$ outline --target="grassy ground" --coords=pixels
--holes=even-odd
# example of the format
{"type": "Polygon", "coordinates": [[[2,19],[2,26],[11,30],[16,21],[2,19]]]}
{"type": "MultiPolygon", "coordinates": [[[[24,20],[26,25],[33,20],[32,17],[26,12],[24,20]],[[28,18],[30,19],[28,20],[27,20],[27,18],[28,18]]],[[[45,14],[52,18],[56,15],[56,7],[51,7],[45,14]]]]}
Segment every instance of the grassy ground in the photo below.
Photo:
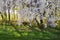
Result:
{"type": "Polygon", "coordinates": [[[12,26],[4,26],[0,25],[0,40],[60,40],[60,30],[52,28],[48,28],[44,31],[39,31],[32,28],[31,30],[33,31],[20,31],[20,33],[19,33],[16,31],[15,30],[12,26]]]}

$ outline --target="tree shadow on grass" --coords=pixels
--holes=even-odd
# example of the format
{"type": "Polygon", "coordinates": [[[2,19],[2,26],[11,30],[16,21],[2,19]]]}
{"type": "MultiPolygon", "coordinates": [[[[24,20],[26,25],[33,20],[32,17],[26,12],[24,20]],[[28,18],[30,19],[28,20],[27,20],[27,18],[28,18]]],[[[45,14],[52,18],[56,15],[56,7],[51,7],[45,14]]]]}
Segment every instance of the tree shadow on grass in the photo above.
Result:
{"type": "Polygon", "coordinates": [[[57,36],[49,33],[37,32],[39,33],[31,32],[21,32],[22,34],[22,36],[18,37],[12,36],[14,35],[4,34],[0,34],[0,40],[59,40],[60,38],[56,38],[55,36],[57,36]]]}
{"type": "MultiPolygon", "coordinates": [[[[2,33],[0,34],[0,40],[60,40],[60,34],[59,34],[60,32],[56,32],[54,31],[53,33],[52,31],[46,31],[44,32],[44,31],[39,31],[39,30],[35,29],[35,27],[32,26],[29,26],[30,28],[29,30],[32,30],[32,31],[28,31],[27,33],[26,31],[20,31],[16,27],[18,26],[10,26],[10,27],[13,27],[15,29],[15,32],[17,32],[20,36],[14,36],[14,35],[11,35],[12,34],[12,32],[10,34],[9,33],[8,34],[2,33]]],[[[8,27],[8,26],[7,26],[8,27]]],[[[5,31],[4,31],[5,32],[5,31]]],[[[14,31],[13,32],[14,32],[14,31]]],[[[6,32],[7,33],[7,32],[6,32]]],[[[15,34],[15,33],[14,33],[15,34]]],[[[17,35],[17,34],[16,35],[17,35]]]]}

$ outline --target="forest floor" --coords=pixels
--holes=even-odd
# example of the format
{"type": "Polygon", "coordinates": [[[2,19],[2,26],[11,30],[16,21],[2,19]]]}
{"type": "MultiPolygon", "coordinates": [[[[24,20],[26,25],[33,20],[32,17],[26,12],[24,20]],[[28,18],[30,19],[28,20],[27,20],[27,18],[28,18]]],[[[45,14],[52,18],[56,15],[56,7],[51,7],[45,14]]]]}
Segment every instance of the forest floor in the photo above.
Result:
{"type": "Polygon", "coordinates": [[[53,28],[48,28],[44,31],[39,31],[32,29],[31,30],[33,31],[20,31],[20,33],[16,32],[14,28],[11,27],[13,26],[4,26],[0,25],[0,40],[60,40],[60,30],[53,28]]]}

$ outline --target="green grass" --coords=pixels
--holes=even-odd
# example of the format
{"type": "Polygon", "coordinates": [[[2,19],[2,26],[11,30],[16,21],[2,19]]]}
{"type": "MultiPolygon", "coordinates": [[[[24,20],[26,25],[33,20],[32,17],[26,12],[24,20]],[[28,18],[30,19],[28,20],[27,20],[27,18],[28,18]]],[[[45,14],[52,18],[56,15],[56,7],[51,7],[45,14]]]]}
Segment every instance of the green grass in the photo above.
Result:
{"type": "Polygon", "coordinates": [[[39,31],[33,28],[31,30],[33,31],[20,31],[20,33],[19,33],[11,26],[5,26],[7,25],[4,26],[0,25],[0,40],[60,40],[60,30],[52,28],[48,28],[44,31],[39,31]],[[4,27],[5,27],[5,28],[4,29],[4,27]]]}

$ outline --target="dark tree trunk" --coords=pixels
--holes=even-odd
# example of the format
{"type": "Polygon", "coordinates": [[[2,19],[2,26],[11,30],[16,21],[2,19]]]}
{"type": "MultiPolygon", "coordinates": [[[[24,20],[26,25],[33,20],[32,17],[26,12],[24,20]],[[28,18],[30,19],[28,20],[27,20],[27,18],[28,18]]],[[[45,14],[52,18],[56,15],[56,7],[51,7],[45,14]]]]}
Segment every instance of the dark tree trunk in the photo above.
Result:
{"type": "Polygon", "coordinates": [[[42,18],[40,21],[40,27],[38,28],[43,29],[44,29],[44,26],[42,18]]]}

